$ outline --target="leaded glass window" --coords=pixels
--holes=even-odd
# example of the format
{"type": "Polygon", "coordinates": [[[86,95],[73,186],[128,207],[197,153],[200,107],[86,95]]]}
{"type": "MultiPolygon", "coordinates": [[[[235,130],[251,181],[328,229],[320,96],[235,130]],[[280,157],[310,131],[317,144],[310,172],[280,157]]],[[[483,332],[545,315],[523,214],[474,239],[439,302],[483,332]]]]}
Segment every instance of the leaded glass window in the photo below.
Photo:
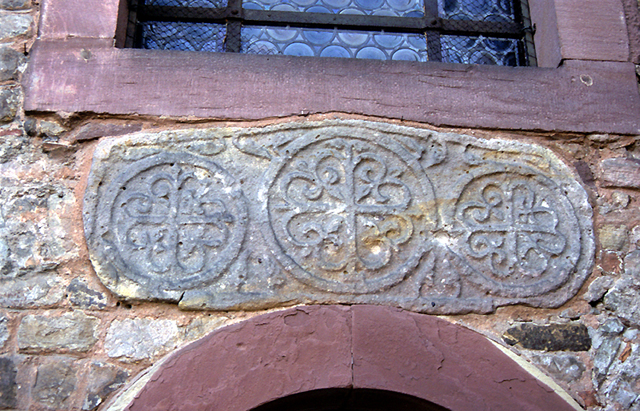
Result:
{"type": "Polygon", "coordinates": [[[526,0],[130,0],[126,46],[150,49],[248,53],[256,54],[353,58],[388,60],[431,61],[472,64],[487,64],[511,66],[536,65],[526,0]]]}

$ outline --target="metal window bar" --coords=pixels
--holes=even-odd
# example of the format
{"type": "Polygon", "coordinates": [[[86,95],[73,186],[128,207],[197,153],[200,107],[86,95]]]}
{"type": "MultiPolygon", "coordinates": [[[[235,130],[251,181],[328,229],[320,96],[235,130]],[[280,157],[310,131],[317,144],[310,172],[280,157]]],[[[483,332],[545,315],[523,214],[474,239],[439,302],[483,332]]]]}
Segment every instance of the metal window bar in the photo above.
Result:
{"type": "Polygon", "coordinates": [[[442,61],[441,40],[444,35],[455,39],[455,36],[518,40],[518,61],[513,65],[524,66],[536,66],[536,61],[532,38],[536,28],[531,27],[527,0],[513,0],[513,21],[484,21],[461,18],[445,18],[439,16],[437,0],[425,0],[424,15],[420,17],[407,17],[372,15],[322,13],[314,12],[243,9],[243,0],[228,0],[226,7],[191,7],[154,5],[145,3],[152,0],[129,0],[129,24],[124,47],[135,48],[145,48],[142,42],[142,25],[147,22],[185,23],[192,24],[216,24],[225,26],[224,52],[241,52],[241,30],[243,26],[259,26],[290,27],[312,29],[327,29],[426,34],[427,38],[428,61],[442,61]]]}

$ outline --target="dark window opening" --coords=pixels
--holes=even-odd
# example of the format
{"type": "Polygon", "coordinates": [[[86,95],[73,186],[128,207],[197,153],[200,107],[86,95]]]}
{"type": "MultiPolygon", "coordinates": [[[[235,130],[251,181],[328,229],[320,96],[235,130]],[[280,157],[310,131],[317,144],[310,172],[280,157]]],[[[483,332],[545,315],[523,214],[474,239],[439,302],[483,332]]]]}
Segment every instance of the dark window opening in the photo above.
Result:
{"type": "Polygon", "coordinates": [[[250,411],[449,411],[448,409],[422,399],[408,395],[390,391],[369,389],[320,389],[296,394],[281,398],[255,408],[250,411]]]}
{"type": "Polygon", "coordinates": [[[252,54],[354,58],[385,60],[434,61],[439,62],[517,66],[536,65],[527,0],[130,0],[126,47],[150,49],[245,53],[252,54]]]}

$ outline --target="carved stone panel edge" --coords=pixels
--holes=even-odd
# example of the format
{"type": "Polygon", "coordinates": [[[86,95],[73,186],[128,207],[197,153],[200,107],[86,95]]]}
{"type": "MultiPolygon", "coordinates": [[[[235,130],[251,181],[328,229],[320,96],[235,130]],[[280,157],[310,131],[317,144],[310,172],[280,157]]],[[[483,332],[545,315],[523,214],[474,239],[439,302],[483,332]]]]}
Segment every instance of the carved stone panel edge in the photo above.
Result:
{"type": "Polygon", "coordinates": [[[520,303],[538,307],[557,307],[575,295],[592,269],[594,249],[592,214],[586,193],[569,168],[554,153],[542,146],[507,140],[488,140],[395,125],[354,120],[328,120],[319,122],[290,123],[258,128],[196,129],[137,134],[101,141],[95,151],[84,202],[84,227],[91,260],[100,280],[121,299],[177,301],[183,309],[257,309],[301,303],[365,303],[390,305],[421,312],[441,313],[492,312],[497,306],[520,303]]]}

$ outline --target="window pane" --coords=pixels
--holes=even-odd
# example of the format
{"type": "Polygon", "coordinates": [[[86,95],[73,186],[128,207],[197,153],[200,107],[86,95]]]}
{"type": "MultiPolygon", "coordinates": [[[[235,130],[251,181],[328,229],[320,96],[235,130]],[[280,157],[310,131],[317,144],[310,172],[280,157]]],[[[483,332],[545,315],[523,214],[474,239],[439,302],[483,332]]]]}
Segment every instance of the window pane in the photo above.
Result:
{"type": "Polygon", "coordinates": [[[227,0],[145,0],[145,5],[158,6],[188,7],[222,8],[227,6],[227,0]]]}
{"type": "Polygon", "coordinates": [[[511,22],[515,21],[515,14],[512,0],[438,0],[439,13],[441,17],[457,20],[469,20],[499,22],[511,22]]]}
{"type": "Polygon", "coordinates": [[[262,54],[304,56],[353,58],[387,60],[427,61],[426,42],[426,36],[418,34],[374,32],[370,31],[340,31],[333,29],[320,29],[288,28],[264,26],[245,26],[242,30],[242,52],[252,54],[262,54]]]}
{"type": "Polygon", "coordinates": [[[272,0],[244,0],[243,7],[249,9],[255,9],[308,12],[376,15],[399,16],[406,16],[419,17],[423,16],[424,7],[422,0],[290,0],[286,1],[272,0]]]}
{"type": "Polygon", "coordinates": [[[450,63],[477,64],[486,64],[493,65],[514,66],[518,65],[519,57],[518,40],[508,39],[489,38],[481,36],[477,37],[441,35],[442,61],[450,63]]]}
{"type": "Polygon", "coordinates": [[[142,47],[148,49],[195,51],[224,52],[224,40],[226,32],[226,26],[221,24],[193,23],[167,22],[146,22],[142,24],[142,47]]]}

